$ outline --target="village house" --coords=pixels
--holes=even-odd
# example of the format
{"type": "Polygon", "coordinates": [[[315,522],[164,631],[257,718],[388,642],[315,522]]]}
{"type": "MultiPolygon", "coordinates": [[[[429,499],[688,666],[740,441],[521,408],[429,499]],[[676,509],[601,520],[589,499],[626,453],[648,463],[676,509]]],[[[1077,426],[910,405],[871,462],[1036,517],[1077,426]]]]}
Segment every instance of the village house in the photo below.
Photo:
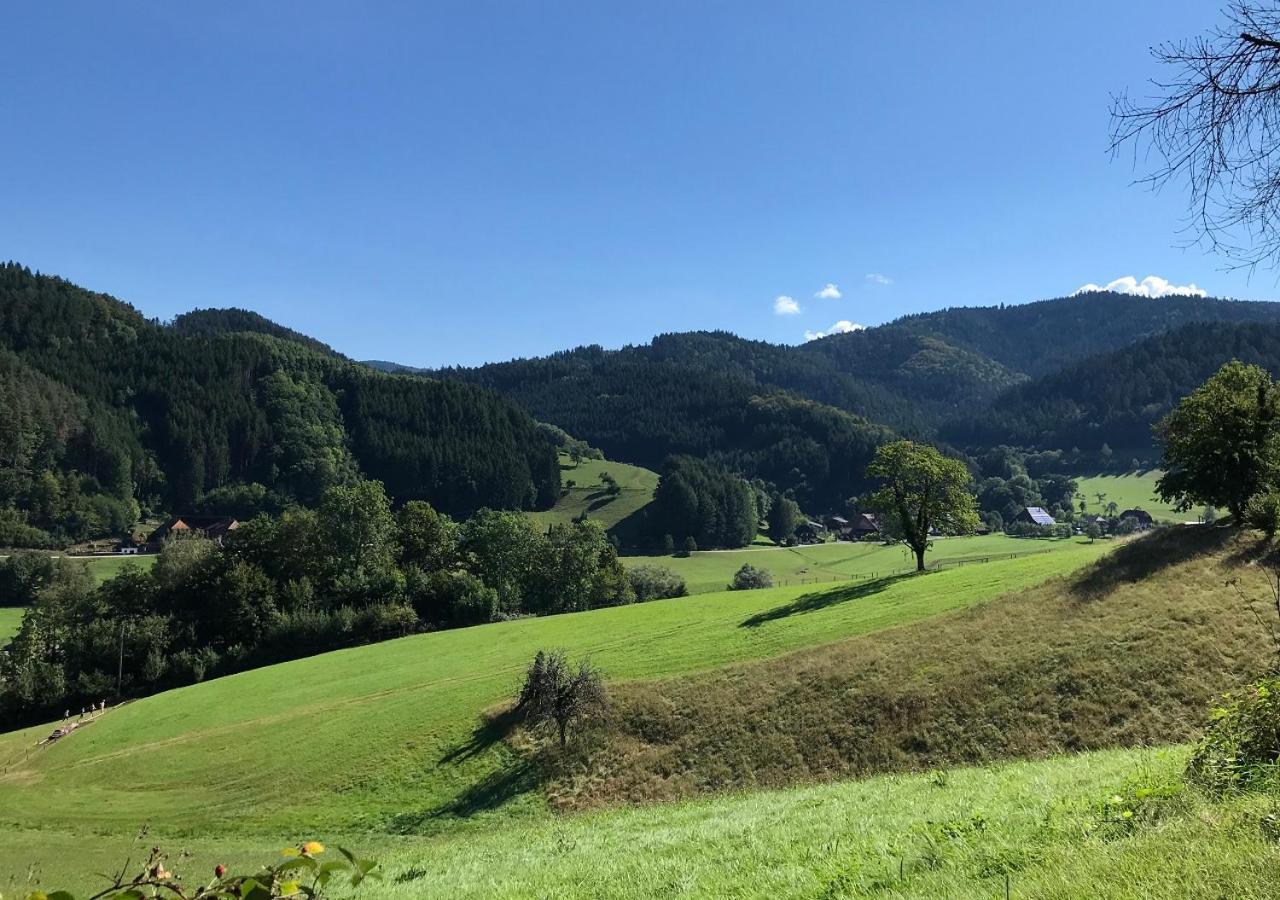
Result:
{"type": "Polygon", "coordinates": [[[1047,511],[1040,507],[1026,507],[1014,518],[1013,522],[1031,524],[1042,526],[1052,526],[1056,524],[1056,520],[1047,511]]]}
{"type": "Polygon", "coordinates": [[[235,518],[227,516],[180,516],[172,519],[151,533],[147,540],[147,548],[154,552],[160,550],[167,540],[188,537],[202,537],[215,541],[220,545],[227,534],[239,527],[239,523],[235,518]]]}
{"type": "Polygon", "coordinates": [[[1136,522],[1138,529],[1143,530],[1151,528],[1154,524],[1154,520],[1151,514],[1140,508],[1132,508],[1121,512],[1117,518],[1120,522],[1126,519],[1132,519],[1136,522]]]}

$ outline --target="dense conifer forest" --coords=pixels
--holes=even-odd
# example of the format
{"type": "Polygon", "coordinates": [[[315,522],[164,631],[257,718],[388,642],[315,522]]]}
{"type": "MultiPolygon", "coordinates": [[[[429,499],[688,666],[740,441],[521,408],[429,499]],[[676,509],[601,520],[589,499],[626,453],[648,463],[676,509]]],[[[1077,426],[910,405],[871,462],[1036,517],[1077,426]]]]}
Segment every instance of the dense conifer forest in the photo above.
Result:
{"type": "Polygon", "coordinates": [[[48,546],[126,531],[141,516],[217,505],[218,498],[257,496],[270,507],[313,503],[326,488],[366,475],[384,482],[394,502],[421,498],[450,513],[467,514],[481,507],[535,508],[552,504],[560,491],[554,443],[523,410],[493,393],[463,384],[382,374],[344,359],[282,328],[274,337],[260,318],[238,311],[184,318],[177,328],[150,321],[125,303],[13,264],[0,267],[0,398],[7,413],[0,422],[0,545],[48,546]]]}

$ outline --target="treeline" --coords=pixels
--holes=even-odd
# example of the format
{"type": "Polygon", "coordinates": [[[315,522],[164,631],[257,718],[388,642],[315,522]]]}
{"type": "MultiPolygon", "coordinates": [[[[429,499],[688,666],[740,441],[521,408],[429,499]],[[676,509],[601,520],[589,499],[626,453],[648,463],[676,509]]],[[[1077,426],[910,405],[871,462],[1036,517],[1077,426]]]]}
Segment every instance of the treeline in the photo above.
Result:
{"type": "Polygon", "coordinates": [[[260,514],[229,533],[221,545],[198,537],[170,540],[149,570],[127,565],[118,576],[97,587],[82,564],[45,555],[18,554],[0,562],[0,590],[7,603],[29,607],[19,632],[0,659],[0,727],[8,727],[121,694],[141,694],[281,660],[430,629],[462,626],[522,616],[576,611],[684,593],[683,581],[651,566],[629,577],[599,525],[588,522],[554,525],[543,534],[520,512],[485,510],[460,523],[419,500],[395,509],[379,483],[359,481],[326,489],[314,508],[292,507],[277,515],[260,514]],[[117,668],[123,659],[123,674],[117,691],[117,668]]]}
{"type": "Polygon", "coordinates": [[[1152,337],[1117,351],[1079,361],[1065,369],[1011,389],[985,410],[947,424],[940,432],[945,439],[973,448],[1005,443],[1041,449],[1079,450],[1103,465],[1118,451],[1126,464],[1133,453],[1145,458],[1154,452],[1153,425],[1225,362],[1234,359],[1259,365],[1272,372],[1280,371],[1280,325],[1200,323],[1152,337]]]}
{"type": "Polygon", "coordinates": [[[262,497],[265,509],[312,503],[328,488],[367,475],[384,481],[396,502],[422,498],[451,513],[467,514],[481,507],[530,508],[552,505],[560,490],[554,443],[527,414],[509,401],[471,386],[380,373],[343,359],[281,328],[277,338],[251,314],[202,312],[173,329],[145,319],[128,305],[14,264],[0,265],[0,396],[16,415],[0,417],[0,451],[5,466],[0,485],[0,544],[38,546],[121,532],[141,513],[211,509],[228,497],[242,509],[247,498],[262,497]],[[220,330],[252,325],[250,332],[220,330]]]}

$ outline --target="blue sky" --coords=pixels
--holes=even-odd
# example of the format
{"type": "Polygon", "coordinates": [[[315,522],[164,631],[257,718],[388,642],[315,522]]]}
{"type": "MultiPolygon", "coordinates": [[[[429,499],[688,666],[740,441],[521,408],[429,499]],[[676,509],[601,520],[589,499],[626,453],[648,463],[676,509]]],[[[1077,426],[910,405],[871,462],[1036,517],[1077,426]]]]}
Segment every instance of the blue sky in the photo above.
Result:
{"type": "Polygon", "coordinates": [[[672,2],[299,2],[191,4],[93,1],[10,5],[0,72],[1,145],[0,255],[111,293],[162,319],[201,306],[244,306],[313,335],[353,356],[431,365],[504,359],[588,343],[616,346],[668,331],[718,327],[767,340],[797,342],[840,321],[870,324],[938,306],[1020,302],[1068,293],[1083,284],[1152,275],[1226,296],[1276,296],[1275,278],[1223,273],[1223,260],[1180,247],[1181,191],[1155,195],[1132,185],[1132,167],[1106,154],[1109,95],[1156,74],[1145,48],[1159,40],[1198,33],[1217,22],[1213,4],[1183,0],[1072,3],[672,2]]]}

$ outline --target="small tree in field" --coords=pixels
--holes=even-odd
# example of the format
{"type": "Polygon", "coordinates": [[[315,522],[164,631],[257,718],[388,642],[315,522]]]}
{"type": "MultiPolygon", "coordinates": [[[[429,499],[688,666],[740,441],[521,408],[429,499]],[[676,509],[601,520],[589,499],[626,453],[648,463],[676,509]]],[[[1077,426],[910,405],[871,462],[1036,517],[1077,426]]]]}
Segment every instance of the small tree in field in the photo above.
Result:
{"type": "Polygon", "coordinates": [[[516,704],[516,711],[534,726],[555,726],[561,749],[566,748],[569,729],[574,723],[604,714],[608,709],[608,701],[600,672],[584,660],[574,669],[568,662],[562,650],[538,651],[530,665],[516,704]]]}
{"type": "Polygon", "coordinates": [[[972,532],[978,525],[975,496],[969,491],[970,474],[961,462],[945,457],[932,447],[905,440],[880,446],[867,470],[868,477],[881,480],[884,484],[871,496],[871,504],[882,515],[882,527],[888,536],[909,546],[915,555],[918,571],[925,570],[924,555],[930,544],[930,533],[935,529],[943,533],[960,534],[972,532]]]}
{"type": "Polygon", "coordinates": [[[1087,525],[1085,529],[1085,533],[1091,543],[1095,542],[1102,534],[1101,528],[1096,520],[1092,520],[1087,525]]]}

